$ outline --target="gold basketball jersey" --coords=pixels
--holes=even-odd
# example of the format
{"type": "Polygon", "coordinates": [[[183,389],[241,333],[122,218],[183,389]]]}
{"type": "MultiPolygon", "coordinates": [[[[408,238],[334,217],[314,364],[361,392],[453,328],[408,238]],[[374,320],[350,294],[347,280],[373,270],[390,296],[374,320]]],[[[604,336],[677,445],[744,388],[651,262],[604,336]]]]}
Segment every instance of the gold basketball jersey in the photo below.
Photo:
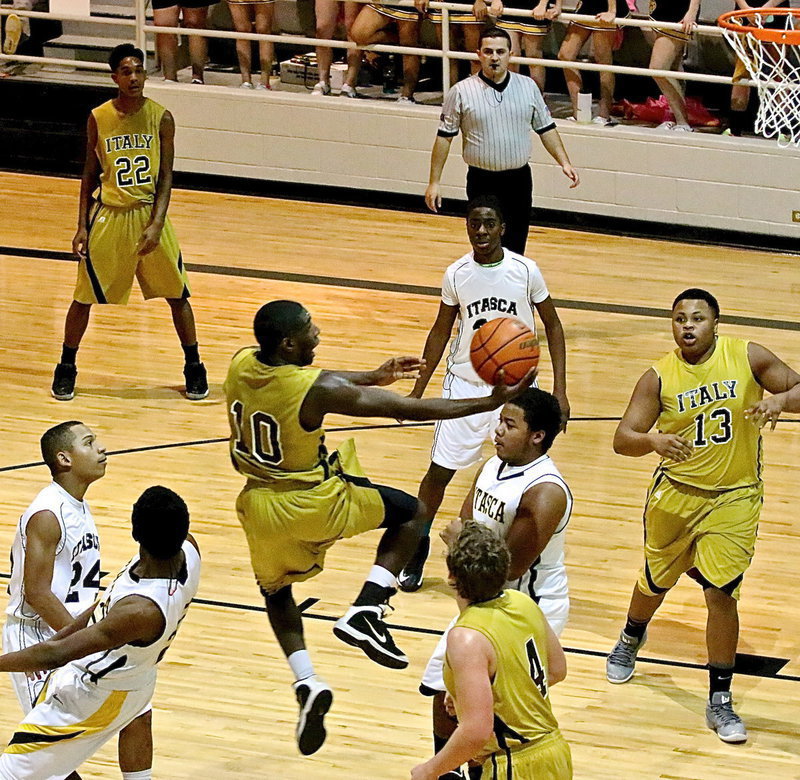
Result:
{"type": "Polygon", "coordinates": [[[757,484],[761,478],[761,437],[759,428],[744,416],[744,411],[759,401],[764,392],[753,376],[748,357],[748,341],[741,339],[719,336],[712,357],[700,364],[692,365],[682,359],[677,349],[665,356],[653,366],[660,380],[661,411],[657,424],[659,432],[678,435],[688,440],[693,447],[692,456],[680,463],[665,459],[659,464],[659,469],[678,482],[705,490],[724,490],[757,484]]]}
{"type": "MultiPolygon", "coordinates": [[[[494,717],[494,734],[476,758],[481,761],[493,753],[510,750],[524,744],[534,744],[559,729],[548,698],[547,670],[548,666],[546,622],[541,610],[526,594],[513,590],[506,590],[497,598],[487,602],[472,604],[461,613],[455,625],[479,631],[492,643],[497,659],[497,669],[492,685],[494,717]]],[[[447,689],[453,692],[453,672],[445,657],[444,679],[447,689]]]]}
{"type": "Polygon", "coordinates": [[[328,476],[323,428],[308,432],[300,426],[299,411],[308,391],[319,375],[321,370],[290,365],[268,366],[256,358],[257,347],[241,349],[233,358],[224,385],[231,428],[230,452],[234,467],[244,475],[267,482],[289,481],[317,484],[328,476]]]}
{"type": "Polygon", "coordinates": [[[92,110],[98,132],[96,151],[101,167],[99,201],[109,207],[126,208],[154,201],[160,165],[160,126],[165,108],[148,98],[137,112],[129,115],[119,112],[111,100],[92,110]]]}

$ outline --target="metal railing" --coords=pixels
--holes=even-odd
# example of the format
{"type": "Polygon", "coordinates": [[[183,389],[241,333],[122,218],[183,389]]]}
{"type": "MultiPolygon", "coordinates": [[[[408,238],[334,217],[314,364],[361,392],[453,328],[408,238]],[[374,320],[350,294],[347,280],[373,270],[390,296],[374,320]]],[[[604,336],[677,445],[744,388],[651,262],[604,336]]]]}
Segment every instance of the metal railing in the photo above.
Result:
{"type": "MultiPolygon", "coordinates": [[[[450,48],[450,12],[472,14],[472,6],[460,3],[430,2],[429,9],[441,11],[442,42],[441,49],[384,44],[357,45],[350,41],[318,38],[300,35],[244,33],[235,31],[158,26],[147,23],[145,0],[134,0],[135,19],[92,16],[87,17],[18,10],[0,5],[0,15],[16,14],[21,17],[129,26],[133,28],[135,44],[146,53],[146,36],[156,34],[197,35],[209,38],[260,41],[315,47],[319,46],[441,58],[443,88],[446,93],[450,86],[450,61],[455,60],[477,60],[476,53],[457,51],[450,48]]],[[[604,64],[581,61],[561,61],[556,59],[523,57],[511,57],[511,62],[526,65],[540,65],[551,68],[614,73],[634,76],[671,78],[677,80],[730,85],[734,83],[731,77],[712,74],[604,64]]],[[[101,71],[108,71],[104,63],[48,57],[34,57],[0,54],[0,60],[49,64],[101,71]]],[[[678,31],[683,27],[676,23],[658,22],[645,18],[619,18],[614,21],[615,26],[678,31]]],[[[557,20],[564,22],[595,23],[593,16],[563,12],[557,20]]],[[[710,25],[697,25],[693,30],[699,35],[720,36],[724,33],[719,27],[710,25]]],[[[503,17],[531,17],[531,11],[510,8],[503,11],[503,17]]],[[[413,0],[394,0],[390,5],[414,9],[413,0]]],[[[756,86],[756,82],[740,79],[737,84],[745,86],[756,86]]],[[[354,0],[369,4],[371,0],[354,0]]]]}

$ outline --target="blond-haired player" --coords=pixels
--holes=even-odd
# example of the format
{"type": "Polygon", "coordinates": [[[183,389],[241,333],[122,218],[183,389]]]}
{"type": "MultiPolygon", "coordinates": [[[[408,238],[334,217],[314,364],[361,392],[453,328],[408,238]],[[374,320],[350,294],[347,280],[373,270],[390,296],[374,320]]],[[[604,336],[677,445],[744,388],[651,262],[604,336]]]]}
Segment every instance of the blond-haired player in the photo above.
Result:
{"type": "Polygon", "coordinates": [[[633,675],[637,653],[644,644],[649,621],[682,574],[687,573],[702,586],[708,613],[706,635],[709,675],[709,697],[706,709],[706,724],[725,742],[744,742],[747,738],[746,726],[733,709],[731,687],[739,629],[737,605],[743,577],[753,557],[763,493],[761,474],[761,426],[769,421],[773,428],[782,412],[800,412],[800,376],[765,347],[752,341],[717,335],[719,308],[716,298],[704,289],[690,288],[678,295],[672,305],[672,331],[677,347],[644,373],[638,382],[614,438],[614,450],[620,454],[637,457],[656,452],[662,457],[647,494],[644,515],[645,532],[644,565],[631,599],[625,627],[607,661],[607,679],[613,683],[626,683],[633,675]],[[763,390],[773,394],[764,400],[763,390]]]}
{"type": "Polygon", "coordinates": [[[460,616],[448,636],[444,678],[459,724],[445,746],[433,758],[411,770],[412,780],[434,780],[471,759],[483,764],[485,776],[523,780],[569,780],[572,776],[570,748],[561,734],[549,701],[549,687],[566,677],[566,659],[557,638],[538,606],[524,592],[503,589],[509,575],[510,555],[505,543],[492,529],[475,522],[467,522],[448,551],[447,563],[451,584],[455,587],[460,616]]]}
{"type": "Polygon", "coordinates": [[[67,314],[62,355],[53,375],[52,396],[66,402],[74,397],[77,352],[88,323],[93,304],[127,304],[135,275],[145,298],[164,297],[168,302],[185,357],[186,396],[195,401],[208,395],[206,372],[200,358],[185,266],[167,212],[171,194],[175,125],[170,111],[142,95],[146,76],[143,52],[129,43],[114,47],[108,60],[119,95],[91,111],[87,125],[87,151],[81,184],[78,228],[71,246],[80,259],[75,295],[67,314]],[[98,189],[97,204],[92,207],[92,195],[98,189]]]}

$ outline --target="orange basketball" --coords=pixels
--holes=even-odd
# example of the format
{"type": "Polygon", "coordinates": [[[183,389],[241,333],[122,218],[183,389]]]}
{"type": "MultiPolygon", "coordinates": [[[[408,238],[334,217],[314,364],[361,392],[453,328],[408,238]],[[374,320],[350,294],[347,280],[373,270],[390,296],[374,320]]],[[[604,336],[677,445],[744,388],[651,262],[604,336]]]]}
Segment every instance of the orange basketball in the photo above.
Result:
{"type": "Polygon", "coordinates": [[[472,364],[475,370],[484,381],[492,385],[497,384],[497,372],[502,368],[504,372],[504,382],[508,385],[516,384],[526,375],[528,371],[538,365],[540,349],[537,337],[525,324],[515,318],[505,317],[492,320],[482,325],[475,333],[472,340],[470,354],[472,364]]]}

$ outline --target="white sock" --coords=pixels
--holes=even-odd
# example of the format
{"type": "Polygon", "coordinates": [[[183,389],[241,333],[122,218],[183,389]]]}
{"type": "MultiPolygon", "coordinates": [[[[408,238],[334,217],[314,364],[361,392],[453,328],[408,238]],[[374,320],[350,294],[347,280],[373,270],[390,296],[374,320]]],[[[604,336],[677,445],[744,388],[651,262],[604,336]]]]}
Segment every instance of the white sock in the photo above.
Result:
{"type": "Polygon", "coordinates": [[[152,780],[152,769],[147,769],[142,771],[132,772],[122,772],[122,776],[123,780],[152,780]]]}
{"type": "Polygon", "coordinates": [[[315,675],[313,665],[307,650],[300,650],[294,652],[288,656],[287,660],[295,676],[295,680],[299,681],[315,675]]]}
{"type": "Polygon", "coordinates": [[[383,587],[392,588],[397,588],[397,577],[387,569],[377,564],[372,566],[366,581],[371,582],[383,587]]]}

